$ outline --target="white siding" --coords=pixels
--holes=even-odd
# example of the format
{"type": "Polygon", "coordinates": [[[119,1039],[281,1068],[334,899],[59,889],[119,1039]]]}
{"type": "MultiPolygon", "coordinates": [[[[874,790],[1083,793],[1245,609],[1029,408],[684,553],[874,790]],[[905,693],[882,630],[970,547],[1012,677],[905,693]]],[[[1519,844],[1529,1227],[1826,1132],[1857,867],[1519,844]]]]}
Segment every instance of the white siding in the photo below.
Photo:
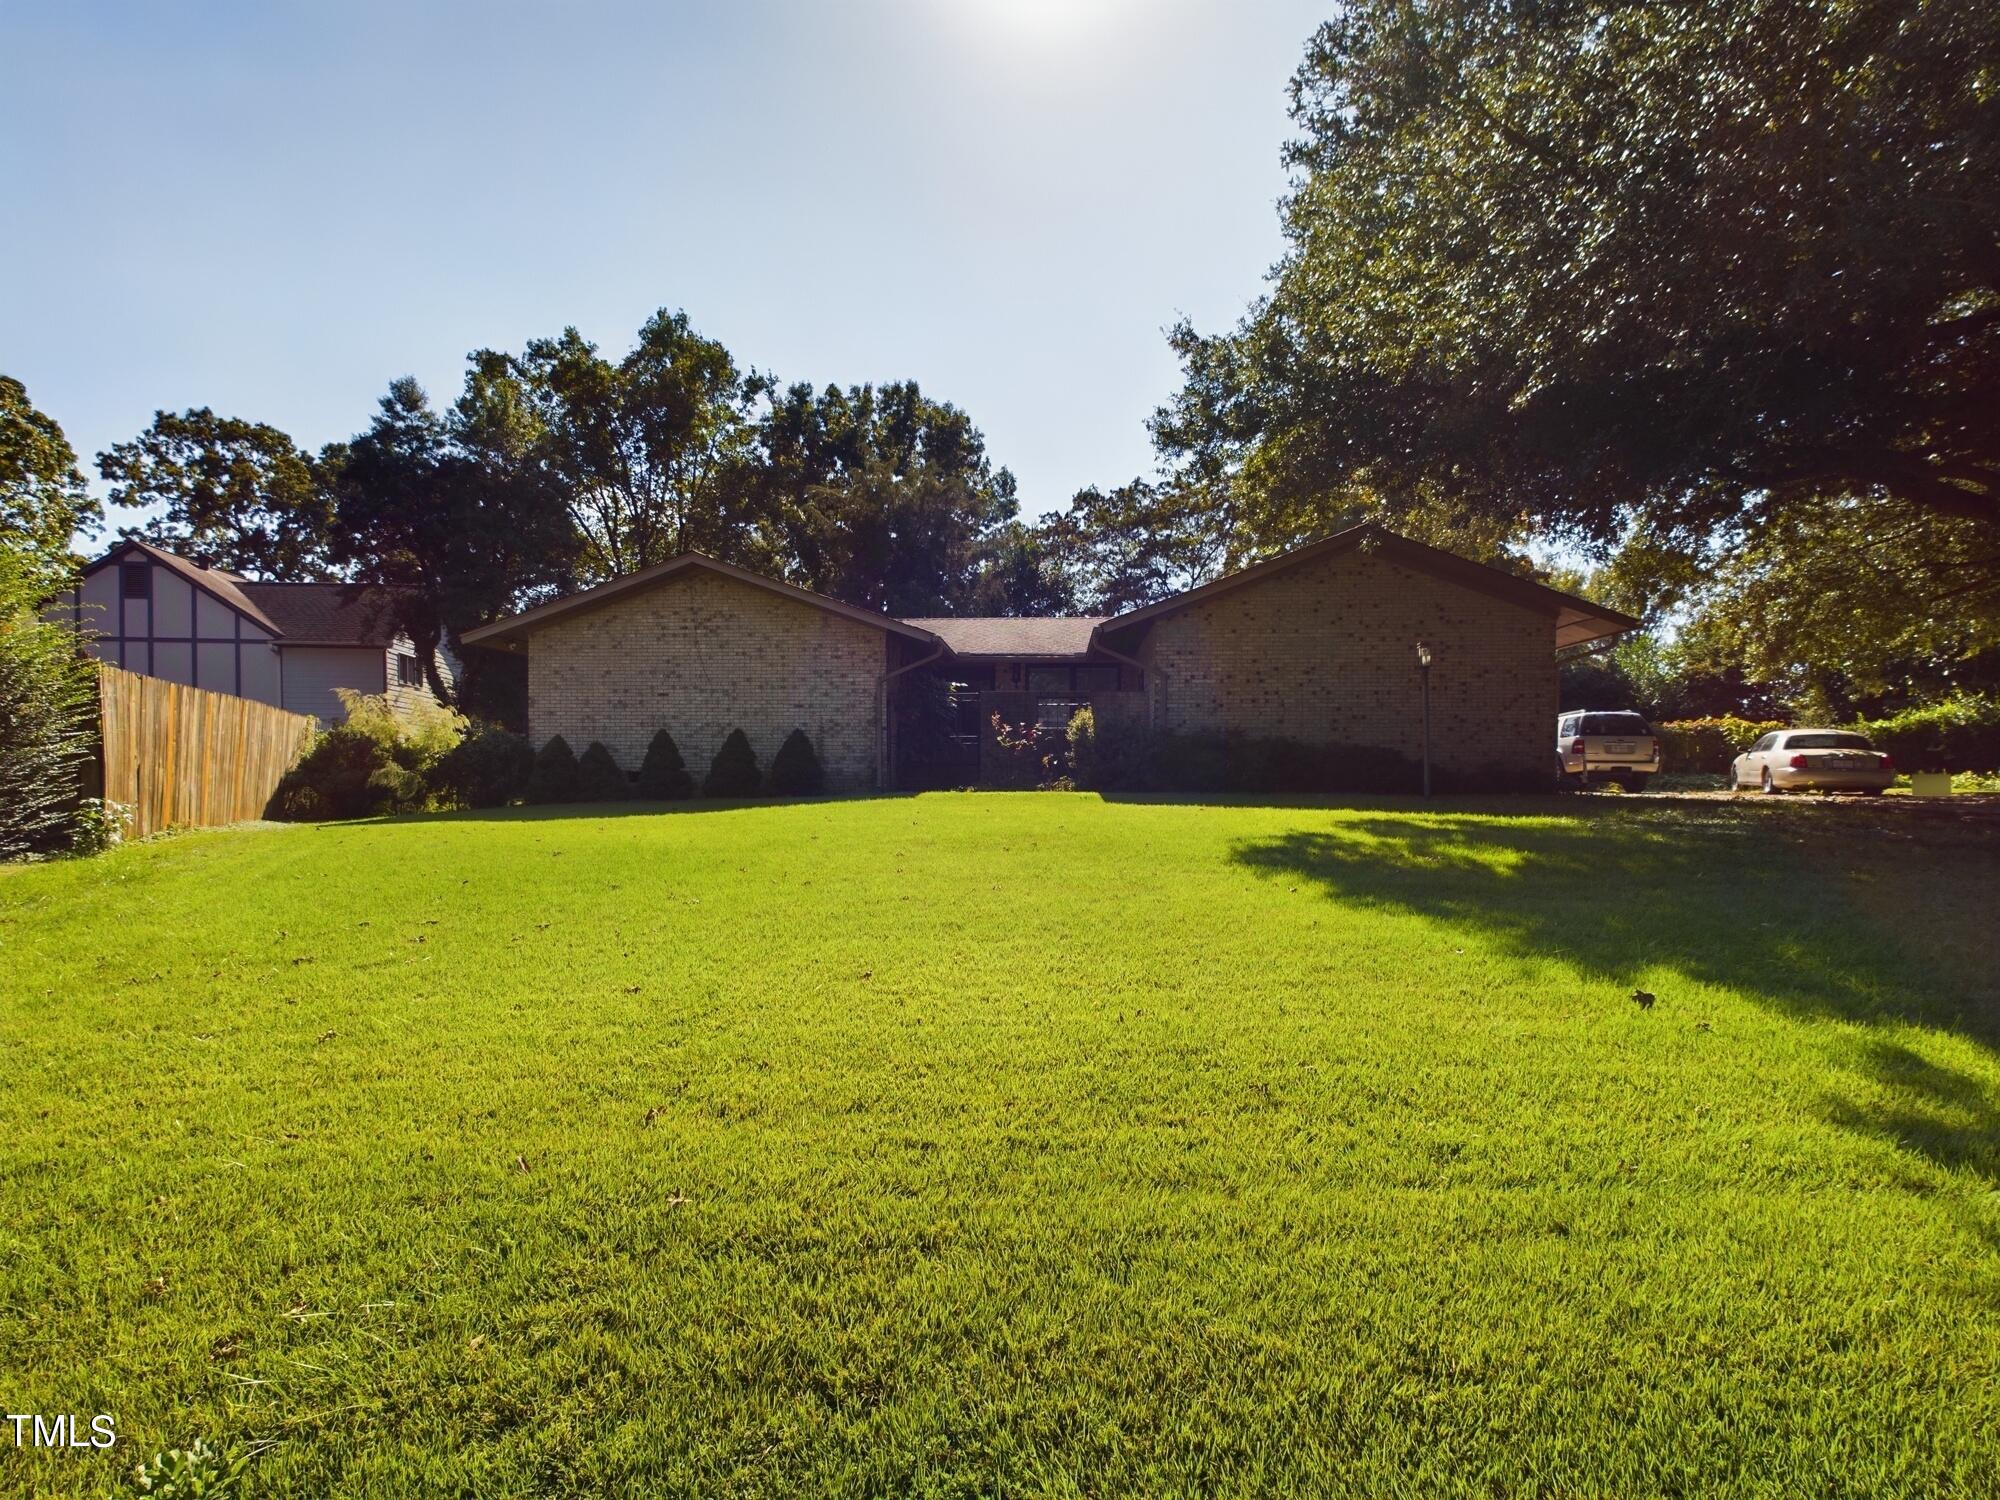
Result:
{"type": "Polygon", "coordinates": [[[199,628],[199,634],[204,637],[223,638],[233,637],[235,628],[236,612],[204,590],[198,593],[195,618],[199,628]]]}
{"type": "MultiPolygon", "coordinates": [[[[398,679],[397,656],[405,654],[416,656],[415,644],[405,635],[399,635],[384,652],[385,692],[393,708],[400,712],[417,703],[434,703],[438,700],[425,681],[413,686],[403,686],[398,679]]],[[[438,652],[439,675],[448,689],[455,683],[457,664],[449,651],[441,643],[438,652]]]]}
{"type": "MultiPolygon", "coordinates": [[[[155,567],[153,571],[153,607],[152,632],[155,637],[191,637],[193,633],[194,606],[193,598],[197,591],[191,583],[165,568],[155,567]]],[[[203,633],[229,633],[226,627],[222,632],[203,633]]]]}
{"type": "MultiPolygon", "coordinates": [[[[313,716],[330,725],[342,721],[345,713],[333,689],[346,688],[371,695],[384,693],[384,651],[374,647],[286,647],[282,649],[283,709],[313,716]]],[[[252,652],[245,652],[246,665],[252,652]]]]}
{"type": "MultiPolygon", "coordinates": [[[[254,644],[246,639],[241,648],[240,667],[242,675],[240,696],[281,707],[281,660],[279,650],[266,643],[254,644]]],[[[250,628],[246,625],[246,637],[250,628]]]]}

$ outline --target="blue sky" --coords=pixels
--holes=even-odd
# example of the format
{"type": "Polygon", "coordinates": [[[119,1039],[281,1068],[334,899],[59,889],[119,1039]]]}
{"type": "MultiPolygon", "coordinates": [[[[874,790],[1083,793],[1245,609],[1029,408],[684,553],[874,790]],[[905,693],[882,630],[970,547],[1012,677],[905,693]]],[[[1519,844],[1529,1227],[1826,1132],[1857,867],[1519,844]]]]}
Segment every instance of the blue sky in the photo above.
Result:
{"type": "Polygon", "coordinates": [[[1144,419],[1177,383],[1161,329],[1184,313],[1206,329],[1235,321],[1281,250],[1274,203],[1284,189],[1285,87],[1325,0],[845,0],[804,3],[107,5],[6,6],[0,25],[0,370],[22,379],[84,457],[145,427],[154,409],[204,405],[277,424],[311,447],[358,431],[391,378],[409,372],[448,401],[474,347],[512,347],[570,324],[617,352],[656,306],[678,306],[747,365],[818,384],[909,378],[970,411],[1034,512],[1063,504],[1080,484],[1117,484],[1151,466],[1144,419]]]}

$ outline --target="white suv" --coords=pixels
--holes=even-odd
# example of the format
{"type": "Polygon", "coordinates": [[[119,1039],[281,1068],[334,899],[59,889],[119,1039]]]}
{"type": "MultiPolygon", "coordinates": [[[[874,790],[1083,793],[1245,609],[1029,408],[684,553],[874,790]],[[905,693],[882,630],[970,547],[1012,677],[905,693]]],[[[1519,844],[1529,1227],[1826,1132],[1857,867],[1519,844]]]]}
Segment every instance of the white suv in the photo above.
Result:
{"type": "Polygon", "coordinates": [[[1642,715],[1629,711],[1581,711],[1560,715],[1557,726],[1556,769],[1558,787],[1584,784],[1593,778],[1614,782],[1629,791],[1642,790],[1650,777],[1661,769],[1661,743],[1642,715]]]}

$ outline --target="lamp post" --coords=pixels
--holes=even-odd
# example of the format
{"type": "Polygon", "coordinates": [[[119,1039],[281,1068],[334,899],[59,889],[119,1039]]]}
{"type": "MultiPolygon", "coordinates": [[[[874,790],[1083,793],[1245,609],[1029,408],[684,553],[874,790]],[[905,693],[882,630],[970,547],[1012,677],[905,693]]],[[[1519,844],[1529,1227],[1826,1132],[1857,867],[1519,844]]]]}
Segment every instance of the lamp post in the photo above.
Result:
{"type": "Polygon", "coordinates": [[[1420,674],[1422,706],[1422,796],[1427,799],[1431,797],[1431,722],[1429,676],[1433,658],[1432,650],[1426,642],[1418,641],[1416,648],[1420,674]]]}

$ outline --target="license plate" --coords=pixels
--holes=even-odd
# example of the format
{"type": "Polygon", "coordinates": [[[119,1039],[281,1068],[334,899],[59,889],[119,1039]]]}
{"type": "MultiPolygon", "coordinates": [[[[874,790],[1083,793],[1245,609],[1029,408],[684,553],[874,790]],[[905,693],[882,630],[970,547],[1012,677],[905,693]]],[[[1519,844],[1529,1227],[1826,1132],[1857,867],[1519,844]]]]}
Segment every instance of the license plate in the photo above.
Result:
{"type": "Polygon", "coordinates": [[[1637,748],[1635,743],[1631,741],[1608,741],[1605,746],[1605,753],[1614,756],[1631,756],[1636,754],[1637,748]]]}

